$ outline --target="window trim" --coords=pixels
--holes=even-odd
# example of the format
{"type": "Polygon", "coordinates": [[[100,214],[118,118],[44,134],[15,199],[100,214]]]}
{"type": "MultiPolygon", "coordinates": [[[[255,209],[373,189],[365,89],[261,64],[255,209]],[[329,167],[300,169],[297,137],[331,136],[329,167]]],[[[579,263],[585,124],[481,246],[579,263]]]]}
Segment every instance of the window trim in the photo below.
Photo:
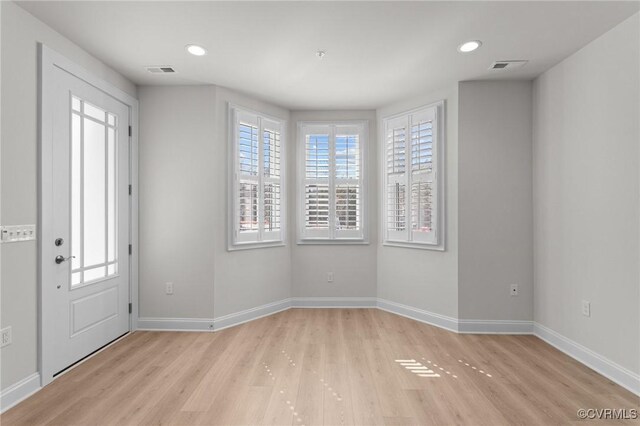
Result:
{"type": "MultiPolygon", "coordinates": [[[[327,121],[297,121],[296,162],[297,171],[296,186],[296,216],[297,220],[296,233],[297,245],[369,245],[369,237],[368,170],[369,120],[331,120],[327,121]],[[362,233],[362,237],[345,237],[335,238],[335,230],[330,228],[330,237],[304,237],[305,188],[306,172],[305,127],[329,126],[358,127],[360,134],[359,148],[360,154],[360,175],[359,179],[360,191],[360,217],[362,233]]],[[[335,180],[330,178],[330,184],[335,180]]]]}
{"type": "MultiPolygon", "coordinates": [[[[229,102],[228,101],[227,114],[228,163],[227,176],[227,226],[228,230],[227,241],[227,251],[235,251],[274,247],[283,247],[287,245],[287,176],[286,172],[287,160],[287,142],[288,124],[286,119],[267,114],[229,102]],[[236,125],[238,113],[252,115],[258,118],[278,123],[280,127],[280,239],[264,241],[237,241],[235,236],[236,222],[237,197],[239,180],[236,176],[239,170],[237,135],[238,130],[236,125]]],[[[259,175],[259,182],[263,182],[263,177],[259,175]]],[[[259,155],[259,164],[263,159],[259,155]]],[[[259,142],[263,139],[259,136],[259,142]]]]}
{"type": "MultiPolygon", "coordinates": [[[[380,192],[380,222],[381,242],[382,246],[396,247],[438,251],[446,251],[446,245],[447,237],[446,232],[447,226],[446,217],[447,211],[445,190],[447,173],[446,160],[446,116],[446,100],[442,100],[405,111],[387,116],[383,118],[379,140],[379,165],[381,173],[379,184],[380,192]],[[431,108],[435,108],[437,131],[434,142],[437,148],[436,165],[436,212],[437,222],[435,227],[436,233],[436,243],[395,239],[389,239],[387,224],[388,177],[387,170],[387,135],[388,123],[394,120],[423,112],[431,108]]],[[[408,138],[410,141],[410,129],[407,129],[408,138]]],[[[410,209],[406,216],[410,218],[411,214],[410,209]]],[[[405,226],[410,227],[410,220],[405,226]]],[[[409,174],[411,169],[405,169],[409,174]]],[[[410,193],[410,189],[406,190],[410,193]]]]}

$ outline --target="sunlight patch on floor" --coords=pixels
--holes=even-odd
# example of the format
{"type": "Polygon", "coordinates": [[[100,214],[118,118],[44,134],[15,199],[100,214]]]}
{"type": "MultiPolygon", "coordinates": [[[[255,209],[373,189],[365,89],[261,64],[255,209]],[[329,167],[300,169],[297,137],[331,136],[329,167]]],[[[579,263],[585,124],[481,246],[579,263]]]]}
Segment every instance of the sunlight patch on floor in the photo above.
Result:
{"type": "Polygon", "coordinates": [[[494,377],[490,374],[481,369],[477,368],[477,367],[470,364],[460,359],[458,359],[458,362],[463,365],[470,368],[475,371],[481,374],[485,375],[490,378],[494,377]]]}
{"type": "Polygon", "coordinates": [[[401,359],[399,360],[395,360],[396,363],[420,377],[432,377],[434,378],[441,377],[440,374],[428,367],[419,362],[414,359],[401,359]]]}

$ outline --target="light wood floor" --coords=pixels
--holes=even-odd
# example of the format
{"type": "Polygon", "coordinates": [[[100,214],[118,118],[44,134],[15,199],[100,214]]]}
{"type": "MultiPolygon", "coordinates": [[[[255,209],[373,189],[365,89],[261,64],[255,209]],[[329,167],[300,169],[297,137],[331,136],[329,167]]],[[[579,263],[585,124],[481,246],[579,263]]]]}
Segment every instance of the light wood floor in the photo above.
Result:
{"type": "Polygon", "coordinates": [[[0,424],[115,425],[144,424],[205,425],[258,424],[281,425],[403,425],[407,424],[434,425],[565,424],[579,421],[576,413],[579,408],[640,408],[639,398],[532,336],[460,335],[374,309],[294,309],[216,333],[136,332],[70,371],[36,394],[1,416],[0,424]]]}

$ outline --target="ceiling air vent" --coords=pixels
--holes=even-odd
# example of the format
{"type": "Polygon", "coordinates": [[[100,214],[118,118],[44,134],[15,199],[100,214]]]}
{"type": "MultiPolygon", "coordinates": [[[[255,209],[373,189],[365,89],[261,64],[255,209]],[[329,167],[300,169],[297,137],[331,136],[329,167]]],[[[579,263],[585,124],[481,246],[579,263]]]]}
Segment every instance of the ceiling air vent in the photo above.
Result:
{"type": "Polygon", "coordinates": [[[156,74],[161,74],[174,73],[176,72],[174,68],[170,66],[149,66],[145,68],[148,72],[156,74]]]}
{"type": "Polygon", "coordinates": [[[489,66],[489,70],[510,70],[520,68],[524,66],[529,61],[525,60],[503,60],[501,61],[496,61],[489,66]]]}

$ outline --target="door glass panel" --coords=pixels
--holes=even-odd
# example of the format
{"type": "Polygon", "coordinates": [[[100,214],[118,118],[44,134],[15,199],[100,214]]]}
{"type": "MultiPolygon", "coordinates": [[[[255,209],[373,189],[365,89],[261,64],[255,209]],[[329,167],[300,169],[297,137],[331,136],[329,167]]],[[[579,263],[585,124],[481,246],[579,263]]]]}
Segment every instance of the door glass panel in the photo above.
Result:
{"type": "MultiPolygon", "coordinates": [[[[77,270],[82,263],[82,257],[81,253],[82,249],[81,240],[81,219],[81,198],[79,195],[81,191],[81,158],[82,154],[81,147],[81,116],[72,113],[72,148],[71,187],[72,195],[71,216],[72,228],[71,232],[72,238],[72,249],[74,257],[72,260],[72,269],[77,270]]],[[[79,100],[75,99],[78,103],[79,110],[79,100]]]]}
{"type": "Polygon", "coordinates": [[[72,286],[80,284],[82,277],[82,272],[76,272],[72,273],[72,278],[71,280],[72,286]]]}
{"type": "Polygon", "coordinates": [[[116,235],[115,231],[116,227],[116,187],[115,164],[116,160],[115,155],[115,129],[109,127],[108,131],[107,160],[107,223],[107,240],[107,260],[111,262],[115,261],[116,235]]]}
{"type": "Polygon", "coordinates": [[[85,265],[96,265],[104,262],[106,253],[105,228],[106,224],[105,217],[105,126],[85,119],[83,136],[84,160],[84,192],[84,224],[83,228],[84,240],[83,256],[85,265]]]}
{"type": "Polygon", "coordinates": [[[72,97],[71,131],[71,237],[72,263],[71,286],[77,286],[92,281],[101,280],[117,274],[117,186],[117,119],[114,115],[89,104],[76,97],[72,97]]]}
{"type": "Polygon", "coordinates": [[[105,120],[105,111],[92,105],[85,102],[82,102],[84,108],[83,109],[84,114],[88,116],[96,119],[102,122],[106,121],[105,120]]]}
{"type": "Polygon", "coordinates": [[[102,266],[97,268],[85,270],[84,273],[84,280],[85,282],[92,281],[105,277],[105,268],[106,267],[102,266]]]}

